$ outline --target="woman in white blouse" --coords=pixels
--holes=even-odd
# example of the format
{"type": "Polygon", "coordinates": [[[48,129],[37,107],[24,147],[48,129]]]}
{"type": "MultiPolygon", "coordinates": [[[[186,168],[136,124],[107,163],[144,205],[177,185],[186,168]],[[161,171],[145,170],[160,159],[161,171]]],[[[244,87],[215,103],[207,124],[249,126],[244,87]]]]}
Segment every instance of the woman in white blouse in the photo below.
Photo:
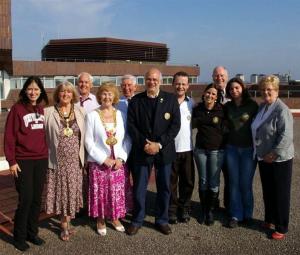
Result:
{"type": "Polygon", "coordinates": [[[97,233],[103,236],[107,234],[105,219],[110,219],[113,226],[117,231],[124,232],[125,230],[119,219],[124,217],[130,205],[131,190],[129,179],[129,172],[125,163],[131,146],[131,143],[125,131],[125,124],[123,120],[121,112],[114,107],[119,102],[119,95],[117,87],[110,82],[100,86],[96,95],[100,107],[87,115],[86,122],[86,129],[85,146],[88,153],[89,171],[89,191],[88,204],[89,216],[97,218],[97,233]]]}

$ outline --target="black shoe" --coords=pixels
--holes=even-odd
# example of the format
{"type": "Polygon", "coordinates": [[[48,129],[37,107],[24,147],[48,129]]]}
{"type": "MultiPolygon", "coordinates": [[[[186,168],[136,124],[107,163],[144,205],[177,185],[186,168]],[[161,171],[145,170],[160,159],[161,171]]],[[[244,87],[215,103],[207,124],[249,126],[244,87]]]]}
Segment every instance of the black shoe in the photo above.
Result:
{"type": "Polygon", "coordinates": [[[214,218],[212,210],[208,210],[206,213],[205,220],[205,224],[208,226],[212,226],[214,223],[214,218]]]}
{"type": "Polygon", "coordinates": [[[228,227],[230,228],[234,228],[238,227],[238,220],[235,218],[231,218],[228,223],[228,227]]]}
{"type": "Polygon", "coordinates": [[[190,220],[190,216],[188,212],[186,211],[184,211],[181,216],[180,219],[181,222],[184,223],[188,223],[190,220]]]}
{"type": "Polygon", "coordinates": [[[177,224],[178,222],[178,220],[176,216],[170,216],[169,219],[169,224],[177,224]]]}
{"type": "Polygon", "coordinates": [[[250,227],[254,225],[253,219],[251,218],[245,218],[244,220],[240,222],[241,224],[242,225],[248,227],[250,227]]]}
{"type": "Polygon", "coordinates": [[[27,238],[27,242],[28,241],[35,245],[40,246],[46,243],[45,242],[45,241],[41,238],[37,236],[36,236],[32,238],[27,238]]]}
{"type": "Polygon", "coordinates": [[[157,230],[158,230],[165,235],[168,235],[172,233],[172,231],[168,224],[156,224],[155,226],[157,230]]]}
{"type": "Polygon", "coordinates": [[[29,249],[30,247],[25,241],[23,242],[14,241],[14,242],[13,244],[16,249],[23,252],[29,249]]]}
{"type": "Polygon", "coordinates": [[[136,226],[131,224],[126,230],[126,232],[127,234],[132,236],[133,235],[137,234],[140,228],[140,226],[136,226]]]}

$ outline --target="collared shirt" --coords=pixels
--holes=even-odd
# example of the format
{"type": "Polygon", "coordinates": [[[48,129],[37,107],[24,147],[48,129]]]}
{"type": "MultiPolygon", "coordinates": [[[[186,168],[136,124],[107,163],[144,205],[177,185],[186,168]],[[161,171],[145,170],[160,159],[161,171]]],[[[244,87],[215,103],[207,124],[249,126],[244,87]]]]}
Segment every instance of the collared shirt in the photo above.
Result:
{"type": "Polygon", "coordinates": [[[81,95],[80,98],[79,102],[75,104],[75,105],[83,107],[87,113],[88,113],[96,109],[100,106],[97,101],[96,96],[90,93],[88,97],[84,99],[83,99],[81,95]]]}
{"type": "Polygon", "coordinates": [[[190,97],[186,97],[184,101],[180,104],[181,125],[179,132],[175,138],[175,144],[176,152],[182,152],[191,151],[193,146],[192,141],[192,131],[191,124],[192,114],[192,110],[194,103],[194,102],[190,97]]]}
{"type": "Polygon", "coordinates": [[[159,97],[158,96],[160,91],[159,89],[155,95],[153,95],[148,93],[148,91],[146,92],[148,97],[153,98],[159,97]]]}
{"type": "Polygon", "coordinates": [[[231,101],[231,99],[226,96],[226,89],[222,90],[221,91],[221,102],[220,100],[221,104],[225,105],[227,102],[231,101]]]}
{"type": "Polygon", "coordinates": [[[128,106],[129,100],[132,100],[125,97],[126,96],[121,96],[118,104],[116,107],[118,109],[125,115],[123,116],[127,116],[128,106]]]}

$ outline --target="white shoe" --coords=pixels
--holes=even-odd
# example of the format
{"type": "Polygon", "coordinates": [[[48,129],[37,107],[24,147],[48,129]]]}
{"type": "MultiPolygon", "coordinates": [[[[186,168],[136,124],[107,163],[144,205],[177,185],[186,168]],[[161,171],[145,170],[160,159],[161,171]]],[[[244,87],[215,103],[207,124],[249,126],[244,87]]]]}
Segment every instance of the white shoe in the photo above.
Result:
{"type": "Polygon", "coordinates": [[[106,236],[107,232],[106,226],[105,228],[99,229],[101,228],[97,228],[97,233],[101,236],[106,236]]]}
{"type": "Polygon", "coordinates": [[[97,221],[97,233],[102,236],[105,236],[107,233],[106,225],[104,221],[103,220],[103,224],[99,224],[101,223],[97,221]]]}
{"type": "Polygon", "coordinates": [[[115,230],[119,232],[125,232],[125,229],[123,225],[116,226],[114,225],[115,230]]]}

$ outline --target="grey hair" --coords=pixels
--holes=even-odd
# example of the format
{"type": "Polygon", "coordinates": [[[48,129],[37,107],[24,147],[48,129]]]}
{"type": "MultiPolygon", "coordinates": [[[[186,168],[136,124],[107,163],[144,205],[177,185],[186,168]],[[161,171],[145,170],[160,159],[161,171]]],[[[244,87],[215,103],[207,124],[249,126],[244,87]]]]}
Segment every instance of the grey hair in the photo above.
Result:
{"type": "Polygon", "coordinates": [[[212,74],[213,76],[218,68],[223,68],[227,75],[228,76],[229,76],[228,69],[224,66],[216,66],[213,70],[213,74],[212,74]]]}
{"type": "Polygon", "coordinates": [[[88,75],[90,82],[93,82],[93,77],[90,73],[86,72],[82,72],[78,75],[77,79],[78,77],[78,81],[82,75],[88,75]]]}
{"type": "Polygon", "coordinates": [[[132,81],[134,85],[138,82],[137,81],[136,77],[130,74],[125,74],[127,75],[123,75],[121,78],[121,82],[123,82],[123,81],[128,79],[132,81]]]}
{"type": "Polygon", "coordinates": [[[159,74],[160,81],[164,80],[163,79],[162,72],[157,68],[154,67],[152,68],[146,72],[145,77],[151,72],[154,71],[158,72],[159,74]]]}

